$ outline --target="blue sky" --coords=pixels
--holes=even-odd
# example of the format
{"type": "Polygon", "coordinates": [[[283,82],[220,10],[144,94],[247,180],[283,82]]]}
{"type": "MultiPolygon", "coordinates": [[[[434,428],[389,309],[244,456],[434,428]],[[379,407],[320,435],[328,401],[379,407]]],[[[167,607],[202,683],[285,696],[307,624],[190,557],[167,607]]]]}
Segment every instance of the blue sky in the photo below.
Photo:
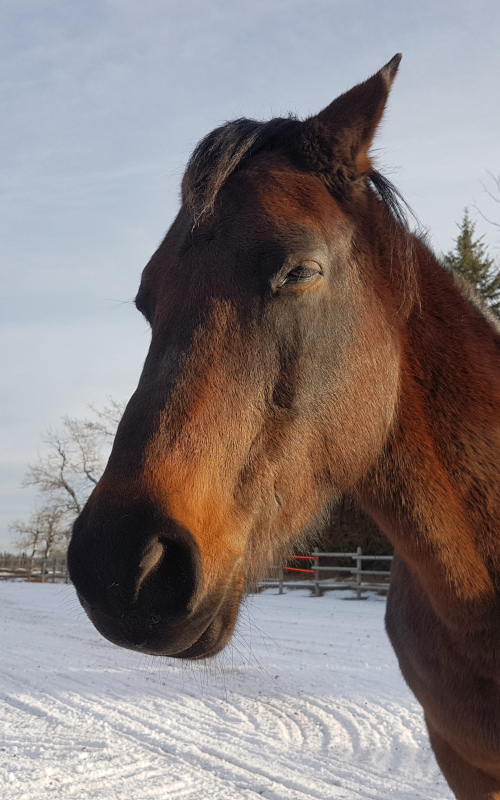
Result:
{"type": "Polygon", "coordinates": [[[302,117],[319,110],[344,90],[369,76],[400,50],[404,57],[375,149],[378,164],[399,187],[429,233],[436,251],[450,249],[463,208],[468,205],[493,254],[500,237],[474,210],[473,205],[499,220],[500,210],[481,189],[489,171],[500,175],[500,47],[500,4],[495,0],[401,3],[367,0],[276,0],[232,1],[89,0],[79,4],[58,0],[3,0],[0,12],[1,73],[0,179],[2,375],[0,478],[0,551],[8,545],[7,522],[29,513],[35,495],[20,486],[26,463],[36,457],[44,429],[57,427],[62,414],[84,415],[88,404],[102,405],[107,395],[124,400],[133,392],[149,340],[148,329],[132,305],[141,270],[175,216],[182,168],[199,138],[224,120],[239,116],[267,118],[293,111],[302,117]]]}

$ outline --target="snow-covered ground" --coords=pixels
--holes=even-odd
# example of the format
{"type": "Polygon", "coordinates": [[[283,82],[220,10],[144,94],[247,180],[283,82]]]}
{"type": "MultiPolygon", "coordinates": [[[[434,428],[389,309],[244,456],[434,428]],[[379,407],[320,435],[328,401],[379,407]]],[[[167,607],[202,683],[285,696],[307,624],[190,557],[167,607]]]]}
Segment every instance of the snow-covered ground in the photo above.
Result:
{"type": "Polygon", "coordinates": [[[80,800],[210,800],[341,800],[443,800],[452,796],[437,768],[427,740],[421,712],[401,677],[383,628],[384,598],[351,601],[349,592],[314,598],[297,591],[280,596],[272,591],[250,598],[243,611],[233,646],[211,663],[187,664],[174,660],[145,657],[114,647],[98,635],[84,615],[70,586],[1,582],[0,587],[0,794],[4,800],[40,800],[52,797],[80,800]]]}

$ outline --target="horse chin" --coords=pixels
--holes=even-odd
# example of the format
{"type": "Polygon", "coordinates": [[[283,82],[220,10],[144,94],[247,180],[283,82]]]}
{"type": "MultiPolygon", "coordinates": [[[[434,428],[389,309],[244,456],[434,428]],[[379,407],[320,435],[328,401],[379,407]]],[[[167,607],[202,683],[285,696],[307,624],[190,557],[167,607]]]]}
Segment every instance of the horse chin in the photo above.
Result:
{"type": "Polygon", "coordinates": [[[223,650],[229,642],[233,634],[237,616],[237,611],[233,619],[228,620],[223,614],[218,615],[211,623],[204,633],[188,648],[178,653],[170,653],[171,657],[188,660],[201,660],[213,657],[223,650]]]}
{"type": "Polygon", "coordinates": [[[119,615],[112,614],[92,606],[79,594],[79,599],[87,615],[99,632],[113,644],[145,654],[191,660],[199,660],[215,656],[228,644],[233,634],[237,618],[241,594],[231,583],[218,598],[210,598],[198,605],[196,611],[159,618],[153,610],[148,617],[131,609],[119,615]]]}

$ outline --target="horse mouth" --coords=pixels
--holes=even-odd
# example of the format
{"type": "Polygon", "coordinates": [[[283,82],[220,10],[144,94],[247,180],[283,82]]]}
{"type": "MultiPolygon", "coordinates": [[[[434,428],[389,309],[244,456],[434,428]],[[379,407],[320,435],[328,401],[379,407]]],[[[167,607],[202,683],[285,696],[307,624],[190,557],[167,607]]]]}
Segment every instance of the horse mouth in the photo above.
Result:
{"type": "Polygon", "coordinates": [[[221,614],[215,617],[201,636],[188,648],[180,652],[171,654],[171,657],[189,660],[201,660],[215,656],[226,647],[232,636],[237,614],[235,614],[233,624],[228,627],[226,621],[221,614]]]}
{"type": "Polygon", "coordinates": [[[133,608],[127,609],[119,614],[91,605],[78,593],[79,599],[87,615],[101,635],[116,645],[148,655],[170,657],[188,660],[200,660],[214,656],[228,644],[232,636],[236,622],[241,595],[232,582],[219,597],[209,598],[199,606],[195,613],[183,613],[168,615],[151,610],[146,614],[133,608]]]}

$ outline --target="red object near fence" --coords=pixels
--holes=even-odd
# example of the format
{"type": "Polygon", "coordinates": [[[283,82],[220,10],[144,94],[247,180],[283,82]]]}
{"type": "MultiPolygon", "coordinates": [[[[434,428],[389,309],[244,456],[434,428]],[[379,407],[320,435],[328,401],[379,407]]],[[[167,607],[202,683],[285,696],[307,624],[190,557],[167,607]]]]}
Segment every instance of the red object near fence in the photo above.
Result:
{"type": "MultiPolygon", "coordinates": [[[[315,556],[300,556],[291,554],[288,557],[291,561],[292,559],[297,560],[306,560],[313,561],[315,556]]],[[[287,571],[296,571],[310,573],[314,573],[315,570],[311,569],[295,568],[286,566],[282,568],[287,571]]]]}
{"type": "Polygon", "coordinates": [[[305,569],[289,567],[284,567],[284,570],[289,571],[297,571],[301,572],[314,573],[315,570],[311,569],[305,569]]]}

